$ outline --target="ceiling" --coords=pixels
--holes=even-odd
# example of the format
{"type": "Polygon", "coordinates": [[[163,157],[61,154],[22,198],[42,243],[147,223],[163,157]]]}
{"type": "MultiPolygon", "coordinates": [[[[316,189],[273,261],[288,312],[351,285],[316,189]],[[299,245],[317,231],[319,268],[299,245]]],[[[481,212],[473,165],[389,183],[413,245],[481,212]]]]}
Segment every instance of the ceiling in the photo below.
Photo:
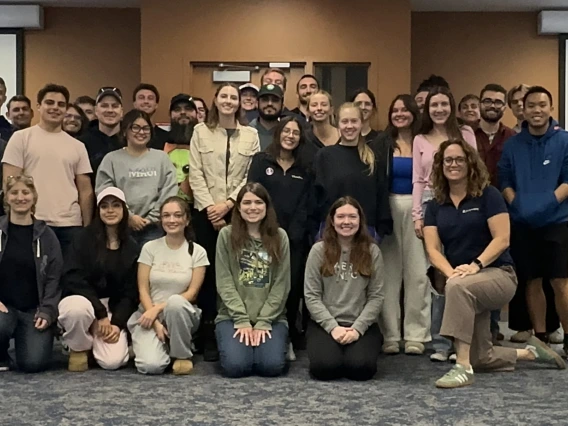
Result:
{"type": "MultiPolygon", "coordinates": [[[[546,9],[568,9],[568,0],[410,0],[413,11],[489,11],[493,12],[500,11],[538,11],[546,9]]],[[[0,0],[0,4],[28,4],[32,3],[55,7],[139,7],[142,0],[39,0],[35,1],[31,0],[0,0]]]]}

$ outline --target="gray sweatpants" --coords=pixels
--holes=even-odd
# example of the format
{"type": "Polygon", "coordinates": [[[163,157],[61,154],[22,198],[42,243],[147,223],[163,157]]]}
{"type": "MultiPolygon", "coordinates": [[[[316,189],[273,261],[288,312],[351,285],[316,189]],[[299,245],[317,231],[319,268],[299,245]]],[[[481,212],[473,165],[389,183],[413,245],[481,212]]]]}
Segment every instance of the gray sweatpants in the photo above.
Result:
{"type": "Polygon", "coordinates": [[[165,308],[159,318],[168,332],[169,338],[166,343],[162,343],[158,338],[153,328],[145,329],[137,323],[143,312],[140,308],[131,316],[128,322],[128,328],[132,336],[133,349],[135,356],[135,364],[139,372],[145,374],[162,374],[170,363],[171,359],[191,359],[193,355],[192,348],[192,336],[198,328],[201,316],[201,309],[193,305],[180,295],[173,295],[168,298],[165,308]]]}

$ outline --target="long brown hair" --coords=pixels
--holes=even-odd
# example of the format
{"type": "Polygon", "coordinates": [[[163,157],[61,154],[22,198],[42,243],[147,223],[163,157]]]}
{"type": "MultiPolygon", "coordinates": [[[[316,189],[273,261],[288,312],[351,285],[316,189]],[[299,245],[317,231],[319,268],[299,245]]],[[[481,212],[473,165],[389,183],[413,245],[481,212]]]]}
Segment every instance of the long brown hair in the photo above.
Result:
{"type": "Polygon", "coordinates": [[[207,116],[206,125],[208,128],[212,130],[218,126],[219,122],[219,112],[215,101],[221,90],[226,87],[231,87],[235,89],[237,93],[238,99],[238,106],[235,112],[235,121],[242,125],[247,125],[246,121],[243,123],[244,117],[241,111],[241,97],[240,93],[239,88],[236,84],[232,83],[224,83],[219,85],[214,95],[213,101],[209,112],[207,116]]]}
{"type": "Polygon", "coordinates": [[[160,223],[164,207],[168,204],[173,203],[177,204],[181,209],[185,217],[188,221],[188,224],[184,228],[184,236],[188,244],[188,253],[193,256],[194,248],[194,243],[195,237],[191,222],[191,214],[189,206],[187,202],[178,196],[171,196],[164,201],[160,207],[160,223]]]}
{"type": "Polygon", "coordinates": [[[467,172],[467,194],[471,197],[480,197],[485,189],[490,183],[490,179],[488,171],[484,163],[475,149],[461,139],[454,139],[443,142],[434,156],[431,176],[432,186],[435,200],[439,203],[447,202],[449,195],[449,184],[447,179],[444,174],[444,166],[443,162],[446,149],[452,145],[457,145],[461,147],[464,152],[466,158],[467,172]]]}
{"type": "Polygon", "coordinates": [[[266,215],[262,220],[260,226],[260,232],[263,247],[272,258],[272,262],[279,263],[282,257],[280,236],[278,231],[279,227],[272,201],[268,192],[261,184],[253,182],[248,183],[239,191],[233,211],[231,221],[232,226],[231,239],[231,245],[233,250],[238,257],[243,249],[251,239],[248,233],[248,227],[240,212],[240,205],[245,194],[249,192],[263,200],[266,206],[266,215]]]}
{"type": "Polygon", "coordinates": [[[429,110],[432,97],[441,94],[447,96],[449,100],[451,109],[450,114],[445,124],[447,135],[449,139],[463,139],[456,114],[456,102],[451,92],[447,87],[438,87],[431,89],[426,99],[422,116],[422,121],[420,130],[418,134],[426,135],[433,130],[434,124],[431,118],[429,110]]]}
{"type": "Polygon", "coordinates": [[[399,94],[394,98],[389,107],[388,114],[388,125],[384,132],[391,136],[395,148],[399,149],[396,143],[399,132],[398,128],[393,124],[392,119],[395,104],[399,100],[403,102],[405,108],[411,113],[413,120],[410,127],[412,139],[411,142],[411,148],[414,137],[418,134],[421,123],[420,122],[420,111],[413,97],[407,94],[399,94]]]}
{"type": "Polygon", "coordinates": [[[373,242],[368,231],[366,219],[359,202],[350,196],[346,196],[338,199],[331,207],[326,219],[326,222],[323,234],[324,254],[324,260],[321,269],[322,276],[333,276],[335,273],[335,265],[339,262],[341,255],[341,247],[338,236],[333,223],[335,214],[338,208],[348,205],[353,206],[358,212],[360,220],[359,228],[353,238],[350,255],[350,261],[353,266],[353,272],[363,276],[370,277],[373,269],[371,252],[370,247],[373,242]]]}
{"type": "MultiPolygon", "coordinates": [[[[373,151],[369,147],[366,142],[365,137],[360,134],[359,135],[357,147],[360,160],[368,167],[370,177],[375,171],[375,156],[373,151]]],[[[349,103],[343,103],[339,108],[337,112],[337,122],[339,123],[342,112],[347,109],[352,109],[356,110],[361,122],[363,121],[362,113],[360,109],[353,103],[347,102],[349,103]]]]}

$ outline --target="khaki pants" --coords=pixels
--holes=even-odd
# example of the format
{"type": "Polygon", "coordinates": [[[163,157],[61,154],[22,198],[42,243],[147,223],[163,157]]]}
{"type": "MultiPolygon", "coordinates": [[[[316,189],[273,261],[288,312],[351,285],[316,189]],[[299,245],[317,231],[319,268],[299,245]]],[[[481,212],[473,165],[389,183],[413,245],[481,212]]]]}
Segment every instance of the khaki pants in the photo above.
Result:
{"type": "Polygon", "coordinates": [[[493,347],[490,329],[490,310],[499,309],[510,301],[515,293],[517,285],[516,275],[512,267],[507,266],[500,268],[487,268],[474,275],[449,280],[445,289],[446,302],[441,330],[440,334],[449,338],[457,339],[471,345],[470,356],[470,362],[474,368],[489,370],[513,370],[517,360],[516,349],[504,347],[493,347]]]}

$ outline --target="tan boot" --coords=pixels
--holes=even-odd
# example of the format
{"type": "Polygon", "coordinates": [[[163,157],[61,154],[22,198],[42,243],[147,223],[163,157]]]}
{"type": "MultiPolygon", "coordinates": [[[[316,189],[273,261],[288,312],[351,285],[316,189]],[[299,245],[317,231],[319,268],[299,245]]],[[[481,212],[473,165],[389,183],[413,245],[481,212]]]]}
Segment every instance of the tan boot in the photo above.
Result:
{"type": "Polygon", "coordinates": [[[511,342],[520,343],[526,343],[529,338],[530,338],[532,334],[532,330],[530,331],[520,331],[511,336],[510,340],[511,342]]]}
{"type": "Polygon", "coordinates": [[[88,351],[70,351],[69,359],[68,364],[68,370],[71,372],[83,372],[88,370],[88,351]]]}
{"type": "Polygon", "coordinates": [[[193,369],[193,363],[191,360],[183,359],[178,359],[174,361],[173,368],[173,374],[176,375],[187,375],[191,373],[193,369]]]}

